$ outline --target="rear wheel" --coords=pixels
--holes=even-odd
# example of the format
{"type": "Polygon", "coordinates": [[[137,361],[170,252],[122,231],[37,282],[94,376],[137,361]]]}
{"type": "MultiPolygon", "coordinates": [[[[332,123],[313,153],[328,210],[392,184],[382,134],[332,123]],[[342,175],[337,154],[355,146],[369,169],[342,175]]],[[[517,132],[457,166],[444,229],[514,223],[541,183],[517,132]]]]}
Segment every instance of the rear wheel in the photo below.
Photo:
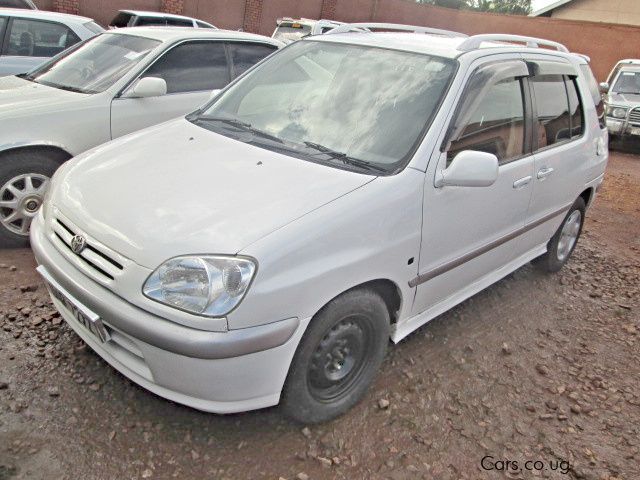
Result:
{"type": "Polygon", "coordinates": [[[553,273],[559,271],[569,259],[574,250],[582,231],[584,221],[586,205],[583,198],[579,197],[566,215],[562,223],[554,235],[548,243],[546,253],[534,261],[535,265],[544,271],[553,273]]]}
{"type": "Polygon", "coordinates": [[[282,408],[289,417],[304,423],[316,423],[330,420],[346,412],[360,400],[372,382],[385,354],[389,338],[389,314],[385,303],[379,295],[369,290],[363,289],[348,292],[331,301],[313,318],[301,341],[292,363],[282,396],[282,408]]]}
{"type": "Polygon", "coordinates": [[[28,246],[28,238],[30,225],[41,205],[51,177],[60,164],[56,161],[36,152],[19,152],[9,158],[0,160],[0,248],[28,246]]]}

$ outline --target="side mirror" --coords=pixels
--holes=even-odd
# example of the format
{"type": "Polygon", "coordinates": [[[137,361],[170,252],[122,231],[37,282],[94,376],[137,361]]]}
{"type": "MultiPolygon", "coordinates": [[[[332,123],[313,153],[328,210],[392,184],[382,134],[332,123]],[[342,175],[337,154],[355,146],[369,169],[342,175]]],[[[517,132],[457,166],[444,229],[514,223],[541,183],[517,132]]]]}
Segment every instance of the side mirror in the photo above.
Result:
{"type": "Polygon", "coordinates": [[[217,96],[220,93],[221,89],[214,89],[216,90],[212,90],[209,97],[209,100],[211,100],[217,96]]]}
{"type": "Polygon", "coordinates": [[[461,152],[456,155],[448,168],[439,172],[435,186],[439,188],[445,186],[476,187],[485,187],[493,185],[498,177],[498,160],[495,155],[478,151],[467,150],[461,152]]]}
{"type": "Polygon", "coordinates": [[[599,84],[599,86],[600,92],[604,94],[608,93],[610,87],[609,83],[605,82],[603,82],[599,84]]]}
{"type": "Polygon", "coordinates": [[[167,85],[165,80],[157,77],[145,77],[138,80],[132,88],[131,87],[124,96],[128,98],[145,98],[162,96],[167,93],[167,85]]]}

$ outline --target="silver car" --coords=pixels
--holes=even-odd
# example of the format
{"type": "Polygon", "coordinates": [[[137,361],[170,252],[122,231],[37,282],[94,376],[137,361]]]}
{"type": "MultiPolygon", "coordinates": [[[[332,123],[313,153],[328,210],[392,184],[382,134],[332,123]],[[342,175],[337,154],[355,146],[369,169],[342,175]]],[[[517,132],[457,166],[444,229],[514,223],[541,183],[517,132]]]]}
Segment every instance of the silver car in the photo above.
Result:
{"type": "Polygon", "coordinates": [[[601,84],[601,89],[605,95],[606,117],[607,127],[612,138],[633,137],[640,137],[640,60],[629,59],[618,62],[610,74],[607,82],[601,84]]]}
{"type": "Polygon", "coordinates": [[[0,8],[0,76],[23,74],[31,70],[50,58],[81,41],[92,37],[105,30],[90,18],[73,15],[35,10],[0,8]]]}

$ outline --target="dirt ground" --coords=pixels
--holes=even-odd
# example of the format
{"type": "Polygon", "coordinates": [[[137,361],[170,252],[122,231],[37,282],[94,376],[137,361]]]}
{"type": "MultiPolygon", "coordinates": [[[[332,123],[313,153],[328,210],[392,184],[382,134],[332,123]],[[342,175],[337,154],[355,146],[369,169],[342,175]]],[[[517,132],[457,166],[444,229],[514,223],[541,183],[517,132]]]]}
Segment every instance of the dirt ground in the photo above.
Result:
{"type": "Polygon", "coordinates": [[[53,311],[29,250],[0,251],[0,480],[35,479],[394,479],[491,479],[495,478],[640,479],[640,156],[615,152],[611,159],[604,187],[589,214],[583,236],[568,266],[557,275],[544,275],[528,265],[420,329],[390,351],[378,379],[361,404],[345,416],[326,425],[303,428],[284,419],[276,408],[230,416],[206,414],[163,400],[131,383],[90,351],[53,311]]]}

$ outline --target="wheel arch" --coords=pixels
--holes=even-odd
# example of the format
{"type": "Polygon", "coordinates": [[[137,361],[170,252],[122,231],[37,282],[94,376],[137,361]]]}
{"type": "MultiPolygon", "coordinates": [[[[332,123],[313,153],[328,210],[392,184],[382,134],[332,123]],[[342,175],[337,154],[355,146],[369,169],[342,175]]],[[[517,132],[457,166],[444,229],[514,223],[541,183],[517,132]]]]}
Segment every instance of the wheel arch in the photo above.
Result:
{"type": "Polygon", "coordinates": [[[73,155],[66,150],[63,146],[55,144],[45,143],[34,143],[30,144],[26,144],[8,146],[0,150],[0,161],[5,161],[10,159],[14,154],[21,153],[35,152],[48,155],[47,156],[62,165],[61,164],[73,157],[73,155]]]}
{"type": "Polygon", "coordinates": [[[360,289],[369,289],[380,295],[387,307],[389,314],[391,324],[395,324],[398,319],[402,305],[402,293],[397,283],[389,279],[380,278],[378,279],[370,280],[351,287],[341,292],[333,297],[320,308],[316,314],[322,310],[327,305],[335,299],[348,292],[360,289]]]}
{"type": "Polygon", "coordinates": [[[583,199],[586,207],[589,207],[591,202],[592,201],[594,197],[595,189],[594,187],[589,187],[580,193],[579,197],[583,199]]]}

